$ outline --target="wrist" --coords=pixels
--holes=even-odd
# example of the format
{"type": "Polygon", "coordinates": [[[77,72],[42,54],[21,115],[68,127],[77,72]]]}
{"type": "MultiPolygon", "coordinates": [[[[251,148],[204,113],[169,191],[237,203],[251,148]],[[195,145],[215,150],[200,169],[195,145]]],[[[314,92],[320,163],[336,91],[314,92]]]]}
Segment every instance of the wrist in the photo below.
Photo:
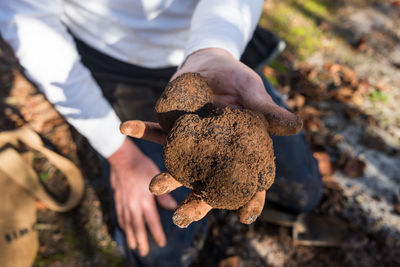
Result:
{"type": "Polygon", "coordinates": [[[232,54],[228,51],[222,48],[210,47],[212,48],[205,48],[197,50],[188,55],[184,61],[181,66],[181,68],[185,67],[193,61],[194,62],[198,62],[198,60],[202,60],[209,58],[213,58],[217,56],[223,56],[233,58],[232,54]]]}
{"type": "Polygon", "coordinates": [[[202,54],[219,55],[223,55],[228,56],[233,58],[233,55],[227,50],[222,48],[214,47],[209,47],[211,48],[206,48],[200,49],[195,51],[186,57],[188,58],[192,56],[202,54]]]}
{"type": "Polygon", "coordinates": [[[229,51],[221,48],[211,47],[197,50],[187,56],[185,60],[176,73],[172,76],[171,81],[178,77],[180,75],[184,73],[191,72],[199,73],[208,79],[209,83],[212,83],[213,77],[217,74],[213,71],[217,65],[226,64],[230,64],[236,60],[229,51]]]}
{"type": "Polygon", "coordinates": [[[110,165],[115,166],[120,166],[127,165],[131,166],[133,165],[141,159],[144,155],[141,151],[129,138],[125,138],[124,142],[122,144],[118,150],[116,151],[110,156],[107,159],[110,165]]]}

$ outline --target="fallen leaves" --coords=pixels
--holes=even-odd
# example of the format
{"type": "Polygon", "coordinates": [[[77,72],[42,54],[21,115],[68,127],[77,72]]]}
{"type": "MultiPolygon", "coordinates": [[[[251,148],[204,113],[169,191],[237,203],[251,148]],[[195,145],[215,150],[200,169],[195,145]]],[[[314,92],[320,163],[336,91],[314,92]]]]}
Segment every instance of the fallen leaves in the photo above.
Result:
{"type": "Polygon", "coordinates": [[[342,86],[332,91],[331,95],[339,101],[345,103],[351,102],[352,99],[354,94],[354,90],[349,87],[345,86],[342,86]]]}
{"type": "MultiPolygon", "coordinates": [[[[11,77],[9,77],[11,84],[7,94],[1,99],[12,99],[12,104],[4,111],[8,114],[4,114],[17,126],[21,126],[28,123],[30,127],[42,135],[54,145],[58,151],[67,156],[75,162],[78,162],[76,143],[72,139],[70,127],[53,106],[22,74],[18,69],[13,69],[11,77]]],[[[2,76],[0,75],[0,81],[2,76]]]]}
{"type": "Polygon", "coordinates": [[[400,1],[393,1],[391,4],[393,7],[400,8],[400,1]]]}
{"type": "Polygon", "coordinates": [[[365,132],[364,135],[361,136],[360,140],[360,144],[364,145],[366,147],[379,151],[383,152],[386,151],[387,146],[385,142],[382,138],[377,135],[372,134],[368,132],[365,132]]]}
{"type": "Polygon", "coordinates": [[[398,203],[395,203],[395,212],[398,214],[400,214],[400,202],[396,202],[398,203]]]}
{"type": "Polygon", "coordinates": [[[312,132],[317,132],[321,131],[323,127],[323,123],[321,119],[323,112],[311,106],[305,106],[299,110],[298,115],[302,118],[303,122],[303,128],[312,132]]]}
{"type": "Polygon", "coordinates": [[[334,172],[331,162],[329,154],[326,152],[314,152],[314,156],[318,161],[318,167],[320,172],[322,176],[329,176],[333,174],[334,172]]]}
{"type": "Polygon", "coordinates": [[[243,265],[242,259],[238,256],[232,256],[230,257],[229,257],[220,261],[219,266],[220,267],[242,267],[243,265]]]}
{"type": "Polygon", "coordinates": [[[292,91],[293,95],[300,94],[304,95],[308,103],[318,102],[323,100],[330,95],[327,94],[327,88],[316,83],[313,80],[317,78],[318,74],[317,70],[307,65],[304,65],[299,69],[291,73],[290,81],[289,81],[292,91]]]}
{"type": "MultiPolygon", "coordinates": [[[[314,156],[318,161],[319,170],[324,179],[331,176],[336,170],[341,169],[349,178],[354,178],[363,176],[366,168],[366,162],[362,159],[347,152],[340,152],[337,146],[344,139],[331,131],[329,127],[337,127],[336,124],[342,123],[348,120],[365,126],[368,125],[375,126],[374,118],[364,113],[358,108],[373,90],[386,90],[381,86],[373,86],[366,80],[360,79],[355,70],[342,64],[333,63],[329,63],[318,69],[306,64],[300,64],[297,70],[291,72],[286,80],[290,87],[288,92],[289,98],[287,101],[288,106],[293,110],[302,118],[304,127],[308,142],[315,151],[314,156]],[[329,126],[325,121],[324,117],[330,113],[331,118],[335,113],[339,118],[334,121],[332,126],[329,126]],[[336,111],[328,110],[333,106],[331,104],[323,105],[327,102],[332,100],[335,102],[336,111]]],[[[383,151],[386,147],[385,142],[377,137],[366,134],[360,138],[360,143],[369,148],[372,148],[379,151],[383,151]]],[[[285,81],[285,78],[279,77],[276,72],[269,70],[269,75],[274,75],[277,79],[285,81]]]]}
{"type": "Polygon", "coordinates": [[[335,85],[335,86],[348,85],[353,87],[359,84],[359,79],[355,71],[348,67],[344,65],[334,63],[336,64],[327,63],[329,64],[325,64],[324,69],[328,71],[335,85]]]}
{"type": "Polygon", "coordinates": [[[366,167],[366,163],[362,160],[356,157],[354,157],[348,156],[345,162],[343,170],[344,173],[351,178],[355,178],[363,176],[366,167]]]}
{"type": "Polygon", "coordinates": [[[359,52],[363,52],[367,50],[368,46],[367,43],[367,39],[363,36],[361,37],[353,43],[352,44],[353,48],[359,52]]]}
{"type": "Polygon", "coordinates": [[[287,101],[288,106],[293,110],[297,110],[301,109],[304,105],[306,101],[306,97],[300,94],[295,94],[292,98],[287,101]]]}

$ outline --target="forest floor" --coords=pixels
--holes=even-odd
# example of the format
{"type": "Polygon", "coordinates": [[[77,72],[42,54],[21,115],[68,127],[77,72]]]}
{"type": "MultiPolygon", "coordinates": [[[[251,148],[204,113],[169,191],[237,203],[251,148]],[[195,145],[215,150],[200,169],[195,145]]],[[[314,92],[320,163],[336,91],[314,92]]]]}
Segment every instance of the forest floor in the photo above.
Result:
{"type": "MultiPolygon", "coordinates": [[[[287,44],[285,51],[262,72],[284,96],[288,104],[304,120],[304,131],[315,156],[318,160],[324,183],[324,196],[318,208],[309,214],[291,217],[296,224],[275,224],[266,213],[253,224],[248,226],[239,223],[234,212],[214,211],[208,215],[210,230],[194,266],[315,266],[400,266],[400,31],[400,1],[368,0],[331,1],[327,0],[270,0],[265,3],[260,25],[277,33],[287,44]],[[320,227],[324,242],[305,242],[310,236],[301,234],[302,230],[311,230],[311,236],[317,234],[320,227]],[[317,223],[310,226],[299,227],[300,218],[316,218],[317,223]]],[[[65,122],[34,86],[21,75],[21,70],[8,47],[1,42],[0,49],[0,110],[5,116],[0,116],[0,131],[27,124],[42,135],[49,147],[73,160],[82,169],[86,183],[85,196],[81,206],[65,215],[49,211],[38,201],[38,228],[41,246],[34,266],[124,266],[124,261],[110,235],[110,201],[96,155],[84,139],[65,122]]],[[[42,182],[61,200],[67,193],[65,180],[37,153],[34,165],[42,182]]]]}

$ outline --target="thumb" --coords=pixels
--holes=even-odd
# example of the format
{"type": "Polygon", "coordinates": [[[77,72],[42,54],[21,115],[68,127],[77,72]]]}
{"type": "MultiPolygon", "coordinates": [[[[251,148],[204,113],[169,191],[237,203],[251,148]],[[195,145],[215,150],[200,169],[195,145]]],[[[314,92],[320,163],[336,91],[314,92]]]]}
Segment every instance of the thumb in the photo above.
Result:
{"type": "Polygon", "coordinates": [[[242,90],[242,95],[243,107],[252,110],[257,111],[263,114],[269,123],[268,132],[273,135],[286,136],[295,134],[301,130],[302,126],[302,121],[300,117],[276,104],[266,90],[260,77],[258,76],[246,79],[240,79],[245,83],[240,85],[241,87],[246,89],[242,90]]]}
{"type": "Polygon", "coordinates": [[[160,205],[165,209],[169,210],[173,210],[177,208],[178,204],[174,198],[169,194],[162,194],[164,195],[157,196],[157,200],[160,205]]]}
{"type": "Polygon", "coordinates": [[[303,124],[301,118],[297,115],[281,107],[274,103],[271,98],[271,101],[264,104],[259,110],[264,115],[268,122],[268,132],[273,135],[284,136],[294,135],[299,132],[302,128],[303,124]]]}

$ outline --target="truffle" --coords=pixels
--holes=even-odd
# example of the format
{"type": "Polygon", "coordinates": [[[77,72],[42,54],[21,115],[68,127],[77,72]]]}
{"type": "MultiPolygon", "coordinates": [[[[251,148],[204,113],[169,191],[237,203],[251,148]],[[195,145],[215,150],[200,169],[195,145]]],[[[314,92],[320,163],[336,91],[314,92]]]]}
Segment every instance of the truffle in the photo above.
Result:
{"type": "Polygon", "coordinates": [[[170,176],[156,176],[150,186],[150,190],[156,194],[164,193],[157,189],[161,183],[173,183],[172,178],[186,187],[193,189],[190,197],[178,208],[173,217],[175,224],[184,227],[203,216],[212,208],[235,210],[239,210],[239,216],[242,222],[247,223],[253,222],[261,212],[264,204],[265,192],[273,183],[275,175],[275,167],[272,141],[268,133],[268,123],[263,114],[250,110],[225,107],[216,107],[212,102],[212,92],[205,78],[196,73],[185,73],[169,83],[156,105],[155,110],[160,124],[168,134],[163,153],[164,161],[170,176]]]}

